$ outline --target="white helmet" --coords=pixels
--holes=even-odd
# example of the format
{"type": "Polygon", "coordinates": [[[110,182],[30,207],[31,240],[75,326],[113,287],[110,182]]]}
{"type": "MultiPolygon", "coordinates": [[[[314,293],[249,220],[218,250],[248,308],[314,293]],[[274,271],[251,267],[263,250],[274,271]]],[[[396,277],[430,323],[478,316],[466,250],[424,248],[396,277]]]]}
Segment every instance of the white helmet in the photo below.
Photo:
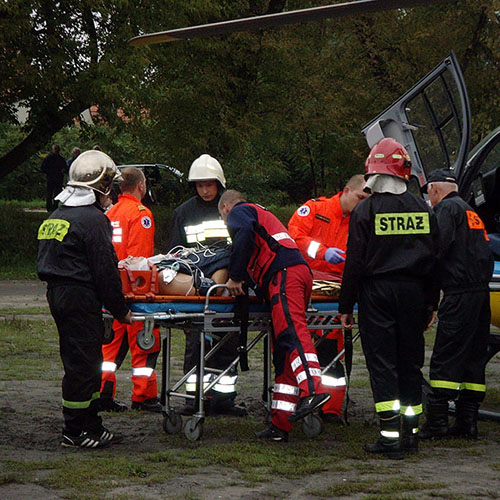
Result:
{"type": "Polygon", "coordinates": [[[121,180],[121,174],[112,159],[102,151],[94,150],[89,150],[79,155],[72,163],[69,172],[69,177],[68,186],[81,186],[90,188],[102,194],[107,195],[111,192],[113,180],[121,180]]]}
{"type": "Polygon", "coordinates": [[[209,180],[218,180],[224,189],[226,186],[226,181],[223,170],[219,162],[214,158],[207,154],[203,154],[193,162],[190,168],[188,176],[188,182],[204,181],[209,180]]]}

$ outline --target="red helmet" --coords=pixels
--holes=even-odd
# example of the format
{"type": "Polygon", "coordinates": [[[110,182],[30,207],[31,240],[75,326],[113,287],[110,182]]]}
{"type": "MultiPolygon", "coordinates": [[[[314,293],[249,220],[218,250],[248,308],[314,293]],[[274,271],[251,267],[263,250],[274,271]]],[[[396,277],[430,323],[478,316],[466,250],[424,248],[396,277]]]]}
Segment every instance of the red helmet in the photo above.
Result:
{"type": "Polygon", "coordinates": [[[391,138],[384,138],[372,148],[369,155],[366,160],[365,165],[366,172],[365,177],[375,174],[383,174],[392,175],[408,181],[410,177],[411,169],[411,162],[410,157],[406,149],[398,142],[391,138]]]}

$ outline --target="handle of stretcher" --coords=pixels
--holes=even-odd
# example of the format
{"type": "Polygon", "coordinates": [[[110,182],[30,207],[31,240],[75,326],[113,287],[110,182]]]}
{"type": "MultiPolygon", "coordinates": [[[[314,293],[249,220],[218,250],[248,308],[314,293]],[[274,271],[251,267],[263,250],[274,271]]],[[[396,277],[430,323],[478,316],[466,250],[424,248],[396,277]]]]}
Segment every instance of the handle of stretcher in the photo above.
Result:
{"type": "Polygon", "coordinates": [[[211,286],[208,290],[206,295],[205,302],[204,310],[206,313],[209,309],[210,297],[212,293],[218,289],[222,288],[226,289],[228,288],[226,284],[216,284],[211,286]]]}

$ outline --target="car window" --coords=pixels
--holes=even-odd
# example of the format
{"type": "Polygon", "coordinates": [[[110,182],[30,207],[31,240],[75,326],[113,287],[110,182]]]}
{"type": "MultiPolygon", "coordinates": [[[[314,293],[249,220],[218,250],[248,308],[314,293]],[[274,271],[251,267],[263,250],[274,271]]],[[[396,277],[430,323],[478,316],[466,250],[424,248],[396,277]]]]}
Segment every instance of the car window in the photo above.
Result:
{"type": "Polygon", "coordinates": [[[496,144],[488,154],[482,163],[480,167],[480,171],[483,175],[491,171],[500,167],[500,141],[496,143],[496,144]]]}

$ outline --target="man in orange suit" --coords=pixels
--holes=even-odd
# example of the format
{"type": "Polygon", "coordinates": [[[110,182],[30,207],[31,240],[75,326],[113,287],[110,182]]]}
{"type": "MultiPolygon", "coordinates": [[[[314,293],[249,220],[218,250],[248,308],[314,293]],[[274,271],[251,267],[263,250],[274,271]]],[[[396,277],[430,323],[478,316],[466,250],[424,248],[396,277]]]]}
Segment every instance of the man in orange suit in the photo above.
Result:
{"type": "MultiPolygon", "coordinates": [[[[131,325],[124,325],[115,321],[113,325],[114,336],[111,343],[103,345],[103,357],[101,398],[103,410],[120,412],[129,409],[126,405],[114,399],[116,391],[116,371],[121,365],[130,347],[131,355],[133,391],[132,396],[132,409],[154,412],[161,412],[161,405],[157,396],[158,392],[155,368],[160,349],[160,336],[158,328],[153,329],[154,339],[154,346],[146,352],[137,343],[137,337],[143,326],[143,322],[135,322],[131,325]]],[[[140,202],[147,193],[145,174],[138,168],[129,167],[122,170],[123,179],[118,183],[123,194],[119,195],[118,202],[106,212],[113,229],[113,242],[119,261],[129,256],[150,258],[154,252],[154,222],[152,212],[140,202]]]]}
{"type": "MultiPolygon", "coordinates": [[[[310,200],[296,210],[288,225],[289,233],[296,242],[302,254],[313,271],[320,271],[330,274],[332,278],[340,281],[343,273],[348,234],[350,215],[355,206],[370,195],[363,191],[365,184],[363,175],[355,175],[349,179],[343,190],[330,198],[322,197],[310,200]]],[[[339,422],[346,389],[346,383],[343,365],[339,362],[331,367],[322,377],[322,383],[331,395],[331,399],[323,405],[320,415],[325,422],[339,422]]],[[[344,344],[342,332],[340,328],[331,332],[316,346],[320,365],[324,367],[330,363],[337,353],[342,351],[344,344]]],[[[317,336],[321,331],[313,332],[317,336]]]]}

